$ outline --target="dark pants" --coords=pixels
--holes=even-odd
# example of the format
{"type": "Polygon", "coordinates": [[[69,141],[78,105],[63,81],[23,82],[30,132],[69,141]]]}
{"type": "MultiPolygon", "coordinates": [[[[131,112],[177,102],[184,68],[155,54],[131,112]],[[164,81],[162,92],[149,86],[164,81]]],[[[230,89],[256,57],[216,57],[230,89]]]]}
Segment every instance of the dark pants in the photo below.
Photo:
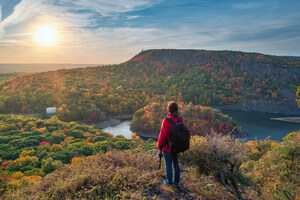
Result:
{"type": "Polygon", "coordinates": [[[180,170],[178,161],[178,157],[176,153],[173,152],[163,151],[164,161],[165,159],[166,172],[166,176],[169,183],[172,183],[172,163],[174,168],[175,173],[174,178],[174,183],[179,183],[180,179],[180,170]]]}

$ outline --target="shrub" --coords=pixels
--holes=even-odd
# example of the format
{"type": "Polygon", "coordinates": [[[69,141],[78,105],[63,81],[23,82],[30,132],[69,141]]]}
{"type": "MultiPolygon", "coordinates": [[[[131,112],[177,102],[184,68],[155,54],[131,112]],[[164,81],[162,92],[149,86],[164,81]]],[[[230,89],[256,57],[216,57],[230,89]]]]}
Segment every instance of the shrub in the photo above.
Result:
{"type": "MultiPolygon", "coordinates": [[[[262,198],[267,199],[297,199],[297,189],[299,194],[299,190],[298,186],[300,185],[299,176],[300,164],[299,166],[300,156],[300,131],[296,132],[292,132],[282,139],[285,141],[279,143],[275,143],[271,141],[267,140],[263,141],[258,141],[258,145],[254,151],[260,152],[260,157],[256,157],[250,156],[248,160],[241,166],[242,171],[249,177],[252,179],[255,190],[259,193],[262,198]]],[[[253,155],[252,150],[248,154],[253,155]]]]}
{"type": "Polygon", "coordinates": [[[59,151],[63,149],[62,145],[58,144],[53,144],[51,147],[51,152],[55,152],[59,151]]]}
{"type": "Polygon", "coordinates": [[[239,189],[238,184],[246,184],[245,177],[240,173],[239,168],[245,155],[245,149],[243,143],[239,139],[234,139],[229,135],[223,136],[216,134],[211,134],[204,137],[198,136],[194,136],[191,140],[190,149],[183,154],[182,159],[187,165],[194,166],[196,167],[199,174],[213,175],[216,181],[220,183],[231,193],[238,199],[243,199],[239,189]]]}
{"type": "Polygon", "coordinates": [[[57,169],[59,169],[63,165],[61,161],[56,160],[54,161],[50,156],[49,158],[42,160],[42,163],[41,170],[46,174],[50,173],[56,170],[57,169]]]}

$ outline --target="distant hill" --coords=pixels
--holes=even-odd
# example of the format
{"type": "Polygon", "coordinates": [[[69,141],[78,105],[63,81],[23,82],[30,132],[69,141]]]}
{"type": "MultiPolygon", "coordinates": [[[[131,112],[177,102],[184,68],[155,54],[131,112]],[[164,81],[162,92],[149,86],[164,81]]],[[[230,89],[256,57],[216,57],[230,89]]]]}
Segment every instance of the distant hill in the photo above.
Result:
{"type": "Polygon", "coordinates": [[[287,58],[254,53],[249,53],[229,51],[184,50],[164,49],[142,51],[128,61],[117,65],[60,70],[27,75],[13,79],[0,85],[0,113],[20,113],[45,112],[46,107],[54,106],[58,107],[58,117],[62,120],[67,121],[83,119],[87,121],[103,120],[111,115],[132,113],[152,102],[162,102],[173,100],[207,106],[219,106],[258,111],[290,113],[299,113],[295,99],[296,86],[300,86],[300,60],[293,58],[287,58]]]}
{"type": "Polygon", "coordinates": [[[53,70],[64,69],[69,69],[73,68],[95,66],[99,66],[99,63],[98,65],[94,64],[64,64],[54,63],[52,64],[46,63],[5,63],[0,63],[0,73],[5,73],[24,72],[32,73],[37,72],[44,72],[53,70]]]}
{"type": "Polygon", "coordinates": [[[284,58],[291,58],[300,60],[300,56],[281,56],[284,58]]]}
{"type": "Polygon", "coordinates": [[[300,67],[300,64],[298,60],[300,57],[292,56],[279,56],[267,55],[259,53],[250,53],[238,51],[232,51],[224,50],[222,51],[206,50],[182,49],[155,49],[151,50],[146,50],[141,52],[128,61],[129,62],[135,61],[137,60],[141,61],[142,60],[146,62],[151,60],[152,61],[158,61],[164,63],[179,64],[183,64],[187,63],[192,64],[200,63],[204,61],[211,61],[216,59],[218,60],[223,59],[224,61],[236,58],[238,62],[249,62],[253,61],[257,62],[262,63],[262,62],[276,64],[274,65],[290,64],[290,66],[295,66],[300,67]]]}
{"type": "Polygon", "coordinates": [[[0,83],[3,82],[10,80],[16,77],[28,74],[30,73],[18,72],[14,72],[12,73],[0,73],[0,83]]]}

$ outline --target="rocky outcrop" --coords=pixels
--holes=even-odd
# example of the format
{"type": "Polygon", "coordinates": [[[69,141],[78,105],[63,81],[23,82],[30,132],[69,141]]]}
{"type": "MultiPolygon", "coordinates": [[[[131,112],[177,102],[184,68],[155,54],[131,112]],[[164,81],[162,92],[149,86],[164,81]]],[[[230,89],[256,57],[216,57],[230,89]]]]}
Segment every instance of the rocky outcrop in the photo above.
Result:
{"type": "Polygon", "coordinates": [[[272,64],[251,63],[241,63],[239,67],[241,73],[246,72],[247,72],[247,75],[253,78],[268,79],[278,79],[280,84],[282,85],[286,85],[300,83],[300,68],[296,67],[292,67],[287,65],[276,66],[272,64]]]}

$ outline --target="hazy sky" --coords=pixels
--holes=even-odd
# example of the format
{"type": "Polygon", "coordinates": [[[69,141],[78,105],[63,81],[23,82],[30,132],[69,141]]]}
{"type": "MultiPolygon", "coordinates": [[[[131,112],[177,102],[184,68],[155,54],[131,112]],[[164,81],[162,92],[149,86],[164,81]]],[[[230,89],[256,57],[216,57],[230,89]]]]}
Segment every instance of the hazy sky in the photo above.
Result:
{"type": "Polygon", "coordinates": [[[166,48],[200,49],[221,50],[236,50],[250,52],[257,52],[276,55],[289,55],[300,56],[300,0],[253,0],[249,1],[237,0],[97,0],[0,0],[0,63],[118,63],[126,61],[143,49],[166,48]],[[58,34],[53,45],[45,46],[34,39],[40,26],[51,26],[58,34]]]}

